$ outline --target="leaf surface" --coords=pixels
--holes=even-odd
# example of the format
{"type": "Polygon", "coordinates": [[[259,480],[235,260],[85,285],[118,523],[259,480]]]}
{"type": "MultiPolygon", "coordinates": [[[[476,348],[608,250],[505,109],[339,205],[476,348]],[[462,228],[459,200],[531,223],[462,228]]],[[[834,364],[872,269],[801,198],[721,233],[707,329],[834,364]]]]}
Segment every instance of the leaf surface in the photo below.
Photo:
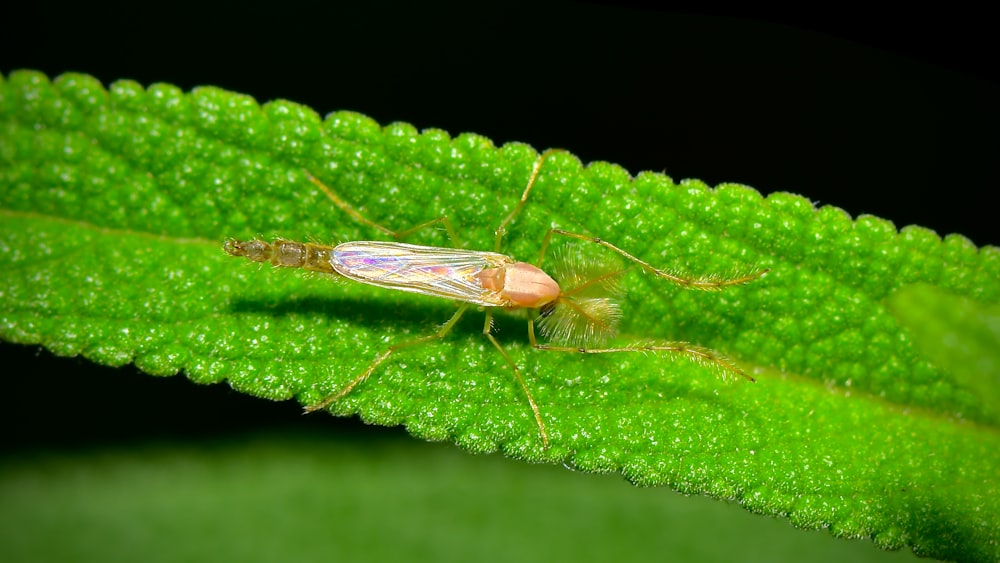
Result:
{"type": "MultiPolygon", "coordinates": [[[[503,253],[533,262],[548,228],[557,227],[606,239],[655,265],[692,273],[715,273],[757,266],[773,269],[762,281],[713,293],[686,291],[631,270],[625,279],[621,343],[652,339],[683,340],[722,351],[759,380],[757,384],[725,381],[712,367],[667,354],[582,355],[534,351],[528,344],[523,316],[499,317],[494,333],[523,372],[549,430],[553,446],[545,451],[522,391],[501,357],[482,335],[482,318],[469,313],[444,340],[401,351],[331,409],[380,425],[404,425],[416,437],[454,441],[472,452],[501,451],[520,460],[561,462],[589,472],[620,472],[635,483],[735,499],[754,512],[787,516],[794,524],[847,537],[872,537],[882,548],[912,547],[919,555],[988,561],[1000,556],[1000,449],[996,362],[968,369],[965,355],[939,354],[934,342],[955,325],[960,342],[987,342],[1000,299],[1000,250],[976,247],[962,236],[945,236],[865,215],[853,221],[845,212],[781,192],[765,198],[748,186],[674,182],[660,173],[629,174],[618,166],[599,162],[584,166],[568,153],[547,158],[526,207],[510,226],[503,253]],[[964,303],[953,319],[912,320],[913,287],[932,288],[926,310],[940,306],[941,294],[964,303]]],[[[321,119],[310,109],[283,100],[260,106],[249,97],[207,87],[186,94],[171,86],[116,82],[106,90],[89,76],[67,74],[52,82],[37,72],[16,72],[0,85],[0,338],[116,366],[131,362],[155,376],[183,373],[200,384],[226,381],[240,392],[313,404],[350,381],[391,344],[431,333],[455,311],[450,302],[233,260],[220,249],[226,237],[307,240],[329,243],[383,238],[339,210],[304,176],[307,169],[372,220],[399,230],[446,214],[456,226],[464,248],[490,251],[497,223],[515,207],[538,153],[522,143],[498,148],[482,136],[418,130],[404,123],[380,126],[362,115],[340,112],[321,119]]],[[[428,228],[407,241],[447,247],[445,230],[428,228]]],[[[995,358],[995,350],[977,343],[973,357],[995,358]]]]}

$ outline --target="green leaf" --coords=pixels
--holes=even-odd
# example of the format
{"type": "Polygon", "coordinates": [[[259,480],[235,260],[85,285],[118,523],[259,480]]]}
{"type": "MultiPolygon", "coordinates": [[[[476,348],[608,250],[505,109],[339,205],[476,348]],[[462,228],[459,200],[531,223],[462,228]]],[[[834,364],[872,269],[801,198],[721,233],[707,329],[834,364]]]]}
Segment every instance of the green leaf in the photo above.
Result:
{"type": "MultiPolygon", "coordinates": [[[[955,366],[966,360],[928,352],[927,338],[890,307],[901,291],[920,283],[963,300],[967,310],[994,310],[1000,302],[1000,250],[911,226],[898,232],[890,222],[865,215],[853,221],[842,211],[784,193],[767,197],[739,184],[710,187],[646,172],[632,178],[620,167],[557,154],[546,160],[528,204],[510,227],[503,252],[530,262],[549,226],[606,238],[656,266],[710,274],[754,266],[773,268],[763,281],[714,293],[686,291],[633,271],[626,277],[622,341],[678,338],[725,352],[759,381],[727,383],[712,367],[664,354],[582,355],[534,351],[528,344],[523,317],[500,317],[494,333],[523,372],[551,434],[552,448],[544,450],[523,393],[503,359],[482,336],[482,319],[468,313],[445,340],[402,350],[332,408],[376,424],[403,424],[414,435],[433,440],[453,440],[472,452],[502,451],[519,460],[561,462],[588,472],[619,472],[636,483],[734,499],[753,512],[786,516],[800,528],[827,528],[840,537],[871,537],[882,548],[912,547],[921,556],[990,561],[1000,556],[1000,441],[996,403],[955,366]]],[[[52,83],[39,73],[17,72],[0,86],[0,337],[115,366],[130,362],[156,376],[182,372],[198,383],[222,382],[255,396],[314,403],[345,385],[391,344],[431,333],[455,311],[453,303],[233,260],[220,250],[225,237],[336,241],[380,239],[379,233],[350,219],[304,178],[306,168],[372,220],[399,229],[447,214],[467,248],[492,250],[493,230],[518,202],[538,154],[523,144],[495,147],[484,137],[424,131],[399,123],[383,127],[356,113],[335,113],[322,120],[309,109],[282,100],[259,106],[248,97],[206,87],[186,94],[171,86],[116,82],[107,90],[86,75],[64,75],[52,83]]],[[[407,241],[446,247],[446,232],[429,228],[407,241]]],[[[979,342],[982,323],[955,320],[960,337],[979,342]]]]}
{"type": "Polygon", "coordinates": [[[983,403],[995,413],[1000,409],[1000,305],[988,306],[971,299],[954,295],[934,287],[916,284],[904,287],[889,297],[888,304],[890,310],[911,334],[920,352],[943,370],[947,371],[960,383],[977,394],[983,403]]]}
{"type": "Polygon", "coordinates": [[[0,558],[5,561],[98,561],[102,562],[255,561],[461,561],[512,561],[517,563],[563,561],[642,561],[654,554],[684,553],[684,560],[731,562],[735,553],[768,561],[795,561],[807,553],[816,562],[915,560],[912,554],[880,552],[870,543],[837,541],[826,533],[794,531],[781,520],[755,517],[735,506],[677,494],[651,494],[613,477],[572,474],[559,467],[519,464],[497,457],[472,457],[449,448],[367,435],[364,441],[333,435],[284,431],[267,435],[241,435],[234,441],[147,444],[134,448],[35,455],[0,466],[0,558]],[[722,528],[728,541],[716,541],[722,528]]]}

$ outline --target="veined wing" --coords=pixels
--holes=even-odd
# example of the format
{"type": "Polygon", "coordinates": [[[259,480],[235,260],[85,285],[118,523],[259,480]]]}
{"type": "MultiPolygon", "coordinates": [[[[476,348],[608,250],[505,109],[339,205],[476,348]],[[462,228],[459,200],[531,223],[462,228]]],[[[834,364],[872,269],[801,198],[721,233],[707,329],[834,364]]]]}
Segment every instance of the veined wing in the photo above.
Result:
{"type": "Polygon", "coordinates": [[[370,241],[357,241],[336,245],[330,256],[331,266],[340,274],[355,281],[380,287],[447,298],[487,306],[502,306],[506,304],[498,292],[483,288],[477,276],[483,269],[503,267],[514,262],[511,258],[498,253],[423,246],[401,243],[370,241]]]}

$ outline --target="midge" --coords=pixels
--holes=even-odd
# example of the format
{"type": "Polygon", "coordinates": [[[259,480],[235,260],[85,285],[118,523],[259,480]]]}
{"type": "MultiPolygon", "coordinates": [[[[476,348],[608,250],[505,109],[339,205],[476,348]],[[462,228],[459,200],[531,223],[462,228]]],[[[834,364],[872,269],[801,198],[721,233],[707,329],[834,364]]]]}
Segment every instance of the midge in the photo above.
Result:
{"type": "MultiPolygon", "coordinates": [[[[540,333],[558,344],[539,344],[535,336],[535,320],[528,316],[528,338],[533,349],[590,354],[622,352],[669,352],[683,354],[755,381],[721,354],[684,342],[642,342],[616,347],[602,346],[615,332],[620,313],[617,282],[626,270],[574,255],[562,256],[560,278],[573,283],[565,288],[537,265],[517,261],[499,252],[506,229],[524,207],[545,160],[560,149],[552,149],[538,156],[517,206],[497,226],[493,252],[423,246],[395,242],[357,241],[331,246],[282,240],[273,241],[228,239],[223,246],[228,254],[285,267],[303,268],[385,288],[446,298],[461,302],[455,314],[433,334],[394,344],[376,357],[372,363],[347,384],[318,403],[306,407],[307,412],[323,409],[351,392],[396,351],[446,337],[471,305],[487,308],[483,334],[501,354],[522,389],[533,414],[544,447],[549,448],[549,437],[540,409],[515,363],[492,334],[492,318],[496,308],[537,310],[540,333]]],[[[766,274],[768,268],[739,276],[687,277],[656,268],[601,238],[551,228],[543,239],[537,263],[541,265],[553,234],[598,245],[624,258],[647,273],[686,288],[709,290],[750,282],[766,274]]],[[[397,233],[366,218],[306,171],[306,176],[339,208],[358,221],[397,239],[427,226],[442,222],[454,242],[454,230],[445,216],[397,233]]]]}

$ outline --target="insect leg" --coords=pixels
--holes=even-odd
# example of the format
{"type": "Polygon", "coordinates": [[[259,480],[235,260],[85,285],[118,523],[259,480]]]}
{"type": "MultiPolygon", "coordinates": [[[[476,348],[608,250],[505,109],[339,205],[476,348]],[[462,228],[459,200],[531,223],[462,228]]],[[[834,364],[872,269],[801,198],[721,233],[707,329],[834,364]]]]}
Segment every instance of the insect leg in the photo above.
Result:
{"type": "Polygon", "coordinates": [[[749,273],[732,275],[690,276],[684,276],[658,269],[618,247],[600,238],[553,228],[548,231],[543,241],[539,256],[538,265],[542,261],[553,235],[556,234],[583,241],[593,243],[610,250],[638,265],[644,271],[675,284],[687,288],[705,290],[716,290],[727,286],[744,284],[758,279],[768,272],[770,268],[756,270],[749,273]]]}
{"type": "Polygon", "coordinates": [[[492,310],[487,310],[483,333],[501,354],[506,362],[513,372],[525,395],[532,411],[542,439],[544,449],[549,449],[549,437],[539,409],[528,387],[516,365],[500,344],[491,333],[492,325],[492,310]]]}
{"type": "Polygon", "coordinates": [[[464,302],[449,320],[434,334],[421,337],[393,345],[383,352],[357,377],[337,392],[325,398],[318,403],[304,407],[307,413],[321,410],[350,393],[355,387],[367,379],[376,368],[395,352],[402,349],[411,347],[445,337],[457,323],[469,306],[464,302]]]}
{"type": "Polygon", "coordinates": [[[505,233],[507,225],[521,212],[527,201],[529,194],[532,189],[539,174],[543,162],[552,154],[567,152],[562,149],[548,149],[539,156],[534,165],[526,187],[518,203],[515,207],[500,223],[495,232],[496,237],[495,242],[494,252],[500,252],[502,240],[505,233]]]}
{"type": "Polygon", "coordinates": [[[590,354],[598,354],[624,352],[665,352],[683,354],[695,360],[715,366],[733,374],[741,376],[751,382],[757,381],[734,364],[730,359],[712,350],[685,342],[676,341],[652,342],[644,342],[618,347],[595,348],[557,346],[537,343],[534,332],[533,321],[529,320],[529,342],[537,350],[590,354]]]}
{"type": "Polygon", "coordinates": [[[457,247],[461,247],[460,241],[454,228],[449,219],[445,215],[417,225],[404,230],[396,231],[388,228],[367,218],[348,203],[337,195],[327,186],[314,176],[307,170],[303,170],[307,178],[323,192],[331,201],[337,207],[360,223],[377,230],[396,239],[400,239],[425,228],[439,223],[443,224],[453,245],[457,247]]]}
{"type": "Polygon", "coordinates": [[[686,355],[697,361],[710,364],[747,379],[752,383],[757,381],[737,366],[728,358],[713,350],[685,342],[642,342],[625,346],[617,346],[606,348],[575,348],[571,346],[554,346],[547,344],[539,344],[535,337],[535,321],[528,320],[528,340],[536,350],[545,350],[551,352],[573,352],[579,354],[612,354],[618,352],[672,352],[686,355]]]}

